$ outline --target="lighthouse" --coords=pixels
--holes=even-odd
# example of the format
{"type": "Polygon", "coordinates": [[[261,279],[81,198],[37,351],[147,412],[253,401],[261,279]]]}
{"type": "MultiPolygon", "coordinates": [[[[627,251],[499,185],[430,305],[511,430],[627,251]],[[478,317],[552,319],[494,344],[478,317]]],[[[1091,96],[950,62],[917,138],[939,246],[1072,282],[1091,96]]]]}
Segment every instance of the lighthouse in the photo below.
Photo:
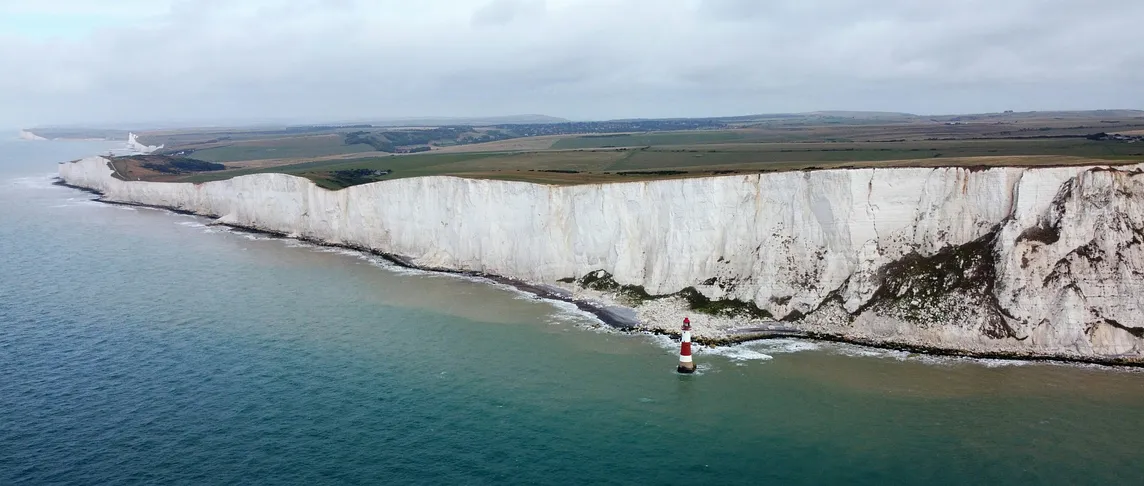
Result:
{"type": "Polygon", "coordinates": [[[679,373],[689,374],[695,372],[695,365],[692,358],[691,345],[691,329],[689,319],[685,316],[683,323],[681,344],[680,359],[677,371],[679,373]]]}

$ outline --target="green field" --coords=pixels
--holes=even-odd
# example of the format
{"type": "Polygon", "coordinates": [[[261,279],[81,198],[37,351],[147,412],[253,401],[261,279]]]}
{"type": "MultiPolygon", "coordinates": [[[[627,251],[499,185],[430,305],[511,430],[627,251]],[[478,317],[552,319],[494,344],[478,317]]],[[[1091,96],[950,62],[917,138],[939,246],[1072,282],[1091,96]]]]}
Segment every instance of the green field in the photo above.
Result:
{"type": "Polygon", "coordinates": [[[753,125],[748,128],[621,134],[587,135],[564,138],[553,144],[552,149],[576,149],[626,147],[648,147],[715,144],[845,143],[876,143],[950,141],[958,143],[993,142],[1036,142],[1082,140],[1085,135],[1106,131],[1128,131],[1144,129],[1144,123],[1137,120],[1128,120],[1111,124],[1104,124],[1097,121],[1079,122],[1071,120],[1059,121],[1045,121],[1043,125],[1020,125],[982,124],[948,125],[931,123],[872,124],[850,125],[768,124],[753,125]]]}
{"type": "Polygon", "coordinates": [[[506,179],[522,179],[511,175],[519,172],[530,173],[539,170],[575,170],[579,172],[597,172],[619,160],[627,154],[617,151],[586,151],[582,152],[502,152],[431,154],[371,157],[336,161],[318,161],[271,167],[231,170],[222,172],[197,174],[183,180],[190,182],[200,182],[256,173],[287,173],[307,177],[327,188],[342,188],[331,176],[331,172],[359,169],[384,170],[393,171],[386,179],[394,179],[437,175],[494,176],[499,173],[504,173],[506,179]]]}
{"type": "Polygon", "coordinates": [[[572,149],[674,145],[704,144],[749,141],[755,138],[751,132],[731,130],[714,130],[706,131],[661,132],[657,133],[623,134],[593,135],[566,138],[559,140],[552,145],[551,149],[572,149]]]}
{"type": "Polygon", "coordinates": [[[674,149],[661,147],[630,151],[630,155],[608,169],[615,170],[652,170],[675,167],[730,166],[744,164],[785,163],[862,162],[973,157],[1024,156],[1036,155],[1049,156],[1065,156],[1106,159],[1144,159],[1144,145],[1091,141],[1080,139],[1050,139],[1044,140],[937,141],[932,142],[807,144],[760,144],[725,146],[690,147],[674,149]]]}
{"type": "Polygon", "coordinates": [[[587,122],[561,127],[528,126],[383,129],[378,127],[301,127],[277,129],[212,129],[154,132],[147,136],[176,143],[166,152],[229,165],[227,170],[194,174],[149,174],[142,168],[134,170],[135,177],[199,182],[255,173],[278,172],[304,176],[331,189],[373,181],[439,175],[558,184],[579,184],[783,171],[857,167],[1026,166],[1084,165],[1144,162],[1144,139],[1125,136],[1144,129],[1144,111],[1094,111],[1084,112],[1001,113],[928,117],[904,114],[831,112],[803,114],[732,117],[713,125],[700,121],[667,120],[658,122],[587,122]],[[430,153],[379,155],[381,149],[426,149],[436,147],[430,153]],[[490,143],[478,143],[469,135],[495,133],[490,143]],[[550,129],[587,131],[583,134],[553,133],[550,129]],[[370,142],[346,146],[346,138],[370,142]]]}
{"type": "Polygon", "coordinates": [[[320,135],[310,136],[237,142],[193,151],[193,158],[214,162],[230,162],[255,160],[304,158],[367,152],[373,151],[373,148],[366,144],[345,145],[341,135],[320,135]]]}
{"type": "Polygon", "coordinates": [[[1056,165],[1133,163],[1144,162],[1144,145],[1079,139],[1046,139],[1039,140],[948,141],[842,144],[741,144],[666,146],[653,148],[503,152],[434,153],[306,162],[269,167],[238,169],[193,175],[182,180],[197,182],[263,172],[289,173],[309,178],[324,187],[335,189],[347,184],[334,172],[361,169],[392,172],[375,180],[441,175],[565,184],[595,183],[774,171],[850,167],[1011,165],[1056,165]]]}

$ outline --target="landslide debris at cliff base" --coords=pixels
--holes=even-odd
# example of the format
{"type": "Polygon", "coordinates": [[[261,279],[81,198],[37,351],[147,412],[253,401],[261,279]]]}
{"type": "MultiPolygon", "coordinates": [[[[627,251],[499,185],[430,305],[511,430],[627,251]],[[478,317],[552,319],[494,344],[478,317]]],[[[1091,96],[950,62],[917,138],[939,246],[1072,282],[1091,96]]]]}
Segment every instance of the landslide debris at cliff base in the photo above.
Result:
{"type": "MultiPolygon", "coordinates": [[[[930,257],[912,253],[884,266],[879,272],[880,286],[871,299],[856,312],[831,312],[822,308],[841,308],[840,298],[835,294],[808,315],[795,311],[779,319],[752,302],[728,299],[711,299],[692,286],[671,294],[649,295],[642,287],[618,284],[610,274],[603,270],[591,271],[579,279],[563,279],[568,283],[574,282],[582,288],[601,292],[626,305],[640,307],[652,301],[667,300],[678,301],[688,310],[701,314],[737,320],[745,325],[763,322],[786,323],[811,329],[821,320],[831,321],[834,327],[848,324],[861,315],[872,315],[902,321],[922,329],[932,328],[959,321],[981,323],[979,333],[994,339],[1011,338],[1023,340],[1006,322],[1003,310],[992,293],[995,277],[993,245],[998,233],[996,228],[985,235],[967,244],[947,247],[930,257]]],[[[790,297],[773,299],[776,304],[785,305],[790,297]]],[[[662,326],[670,332],[671,323],[651,325],[662,326]]]]}
{"type": "Polygon", "coordinates": [[[1011,338],[1023,340],[1006,321],[1004,312],[993,293],[996,276],[994,246],[1000,228],[995,228],[984,236],[963,245],[949,246],[930,256],[923,256],[913,252],[883,267],[878,273],[882,283],[869,302],[853,315],[869,312],[879,316],[895,318],[923,329],[959,322],[980,322],[980,334],[993,339],[1011,338]]]}
{"type": "MultiPolygon", "coordinates": [[[[779,320],[750,302],[709,299],[692,286],[672,294],[650,295],[641,287],[620,285],[604,270],[593,271],[580,278],[563,280],[636,308],[646,330],[678,338],[678,321],[691,312],[696,343],[707,345],[723,345],[763,338],[783,337],[783,329],[799,329],[804,337],[928,354],[1000,359],[1067,360],[1109,365],[1144,366],[1144,360],[1137,356],[1094,356],[1081,353],[1049,353],[1026,349],[1021,345],[1031,337],[1012,325],[1020,320],[1000,305],[994,291],[997,275],[997,250],[1000,226],[996,226],[981,237],[961,245],[950,245],[927,257],[913,252],[887,264],[878,271],[879,286],[869,301],[854,312],[847,312],[838,294],[831,295],[817,308],[805,315],[795,312],[779,320]],[[695,320],[695,313],[707,316],[695,320]]],[[[1088,335],[1093,335],[1092,325],[1104,324],[1121,330],[1144,339],[1144,328],[1134,327],[1097,315],[1098,322],[1089,323],[1088,335]]],[[[1073,254],[1092,252],[1082,245],[1073,254]]],[[[785,299],[773,299],[776,304],[785,305],[785,299]]]]}
{"type": "Polygon", "coordinates": [[[679,298],[686,302],[689,309],[698,313],[731,318],[738,317],[770,320],[773,316],[753,303],[731,299],[710,299],[694,287],[688,287],[674,293],[661,295],[651,295],[642,286],[618,284],[610,274],[604,270],[597,270],[588,273],[578,280],[572,279],[570,283],[575,282],[582,288],[611,294],[615,300],[626,305],[637,307],[649,301],[674,298],[679,298]]]}

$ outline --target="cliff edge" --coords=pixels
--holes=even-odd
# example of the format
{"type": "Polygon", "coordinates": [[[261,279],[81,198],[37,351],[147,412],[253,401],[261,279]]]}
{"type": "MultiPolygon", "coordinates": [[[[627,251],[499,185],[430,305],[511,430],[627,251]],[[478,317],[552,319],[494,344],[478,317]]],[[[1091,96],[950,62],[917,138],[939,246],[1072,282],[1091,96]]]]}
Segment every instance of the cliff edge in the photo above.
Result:
{"type": "Polygon", "coordinates": [[[217,217],[219,222],[399,255],[417,266],[493,274],[535,283],[596,288],[584,292],[628,300],[648,328],[674,329],[687,307],[706,306],[721,314],[696,327],[696,336],[713,341],[751,336],[735,330],[773,319],[824,338],[978,355],[1075,359],[1111,363],[1144,363],[1144,167],[970,168],[912,168],[829,170],[578,186],[554,186],[442,176],[384,181],[330,192],[298,176],[261,173],[201,184],[124,181],[114,178],[105,158],[93,157],[59,165],[63,182],[101,192],[107,201],[160,206],[217,217]]]}

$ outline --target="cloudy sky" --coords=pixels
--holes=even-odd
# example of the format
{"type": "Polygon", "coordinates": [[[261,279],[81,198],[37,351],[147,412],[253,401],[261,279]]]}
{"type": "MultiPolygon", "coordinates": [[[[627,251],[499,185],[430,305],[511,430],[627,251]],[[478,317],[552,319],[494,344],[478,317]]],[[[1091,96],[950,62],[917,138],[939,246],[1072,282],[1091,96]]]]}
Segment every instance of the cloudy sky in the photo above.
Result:
{"type": "Polygon", "coordinates": [[[428,116],[480,116],[535,113],[579,119],[726,115],[821,110],[879,110],[930,114],[1014,110],[1144,108],[1144,43],[1140,42],[1144,1],[982,0],[121,0],[0,0],[0,126],[70,124],[279,120],[293,122],[428,116]]]}

